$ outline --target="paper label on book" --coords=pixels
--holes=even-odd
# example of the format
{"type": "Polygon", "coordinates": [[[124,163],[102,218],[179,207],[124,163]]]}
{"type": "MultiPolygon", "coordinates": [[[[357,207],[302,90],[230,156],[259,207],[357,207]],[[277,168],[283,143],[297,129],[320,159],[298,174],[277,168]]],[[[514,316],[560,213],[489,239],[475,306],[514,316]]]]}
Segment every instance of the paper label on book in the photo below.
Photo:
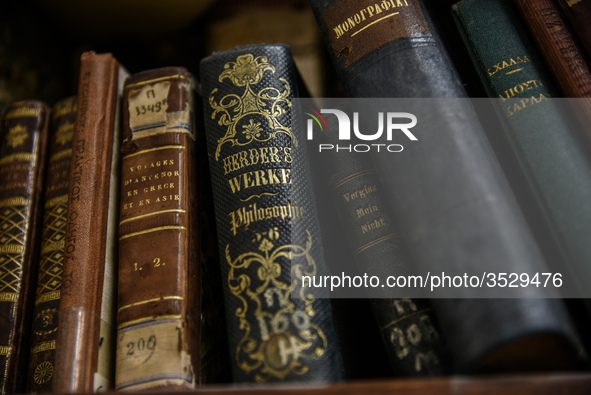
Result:
{"type": "Polygon", "coordinates": [[[420,6],[416,0],[385,0],[381,1],[371,0],[340,0],[327,9],[322,16],[322,21],[324,25],[329,42],[337,57],[345,59],[345,69],[367,54],[392,41],[417,34],[429,34],[430,32],[420,6]]]}
{"type": "Polygon", "coordinates": [[[163,78],[179,80],[176,84],[179,90],[183,91],[182,96],[186,98],[186,103],[180,111],[169,111],[168,100],[172,81],[159,78],[130,85],[125,88],[129,89],[128,98],[129,126],[135,139],[167,132],[178,133],[188,133],[193,139],[193,116],[190,109],[194,107],[192,103],[192,80],[183,75],[174,75],[163,78]]]}
{"type": "Polygon", "coordinates": [[[155,133],[165,128],[167,119],[166,114],[168,107],[167,101],[170,88],[170,81],[162,81],[157,83],[144,85],[136,89],[129,90],[129,103],[128,107],[129,113],[129,124],[134,135],[145,130],[150,130],[155,133]]]}
{"type": "Polygon", "coordinates": [[[117,338],[116,383],[116,390],[132,389],[136,390],[160,386],[165,384],[183,386],[191,389],[195,383],[193,371],[190,361],[190,357],[185,350],[185,335],[183,325],[179,318],[161,319],[141,320],[119,328],[117,338]]]}

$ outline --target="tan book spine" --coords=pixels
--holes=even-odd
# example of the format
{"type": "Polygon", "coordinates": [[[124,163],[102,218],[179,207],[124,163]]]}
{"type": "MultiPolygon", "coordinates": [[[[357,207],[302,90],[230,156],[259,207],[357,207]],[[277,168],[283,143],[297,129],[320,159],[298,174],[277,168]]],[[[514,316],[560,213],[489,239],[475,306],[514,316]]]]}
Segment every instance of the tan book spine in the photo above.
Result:
{"type": "Polygon", "coordinates": [[[0,394],[24,392],[25,380],[30,337],[30,316],[32,311],[37,267],[38,247],[41,219],[49,119],[49,109],[44,103],[37,101],[22,101],[9,106],[3,115],[0,155],[0,394]]]}
{"type": "Polygon", "coordinates": [[[161,387],[174,388],[193,388],[199,379],[199,265],[197,253],[196,227],[197,213],[193,91],[195,83],[185,68],[169,67],[136,74],[127,80],[124,91],[121,196],[119,238],[119,306],[117,315],[116,390],[137,390],[161,387]]]}
{"type": "Polygon", "coordinates": [[[120,158],[120,135],[118,120],[123,81],[128,74],[111,54],[98,54],[87,52],[82,55],[78,95],[76,123],[73,140],[73,149],[70,173],[65,249],[59,317],[56,359],[57,370],[53,387],[61,392],[88,392],[104,390],[112,385],[113,373],[114,328],[113,323],[116,286],[115,282],[119,188],[120,158]]]}

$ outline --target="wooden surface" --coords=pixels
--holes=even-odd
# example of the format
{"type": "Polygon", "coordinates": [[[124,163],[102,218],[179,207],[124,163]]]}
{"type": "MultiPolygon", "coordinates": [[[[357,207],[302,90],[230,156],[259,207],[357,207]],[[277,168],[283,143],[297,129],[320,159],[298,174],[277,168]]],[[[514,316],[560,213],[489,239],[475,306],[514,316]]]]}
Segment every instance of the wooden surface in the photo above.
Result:
{"type": "MultiPolygon", "coordinates": [[[[561,374],[557,373],[545,375],[468,377],[462,376],[428,379],[401,379],[366,381],[358,381],[346,383],[327,385],[269,384],[251,385],[215,385],[203,387],[192,392],[196,394],[229,395],[268,395],[272,394],[289,395],[393,395],[446,395],[450,394],[457,395],[493,395],[568,395],[591,394],[591,373],[575,373],[561,374]]],[[[157,394],[167,394],[166,390],[157,394]]]]}

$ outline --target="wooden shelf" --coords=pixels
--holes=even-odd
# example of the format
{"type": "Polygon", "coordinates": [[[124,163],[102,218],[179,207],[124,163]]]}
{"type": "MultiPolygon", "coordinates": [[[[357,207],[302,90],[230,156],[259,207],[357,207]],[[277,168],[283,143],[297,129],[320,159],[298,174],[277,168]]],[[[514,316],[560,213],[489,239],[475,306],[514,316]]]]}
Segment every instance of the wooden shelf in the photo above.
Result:
{"type": "Polygon", "coordinates": [[[267,384],[215,385],[203,387],[192,392],[199,394],[234,395],[268,395],[272,394],[287,395],[457,395],[562,395],[576,395],[591,394],[591,373],[554,373],[543,375],[489,376],[481,377],[456,376],[441,378],[417,379],[405,379],[358,381],[327,385],[267,384]]]}

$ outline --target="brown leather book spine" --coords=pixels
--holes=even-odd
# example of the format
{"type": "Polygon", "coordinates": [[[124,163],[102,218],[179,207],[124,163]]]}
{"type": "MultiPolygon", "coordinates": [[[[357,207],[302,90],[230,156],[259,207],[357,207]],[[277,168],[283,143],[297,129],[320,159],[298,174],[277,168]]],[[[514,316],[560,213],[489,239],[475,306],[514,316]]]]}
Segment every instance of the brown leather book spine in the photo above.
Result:
{"type": "Polygon", "coordinates": [[[30,316],[32,312],[38,253],[38,245],[41,221],[47,142],[48,138],[49,110],[44,103],[37,101],[22,101],[9,106],[3,115],[0,155],[0,394],[24,392],[25,376],[29,351],[30,329],[30,316]]]}
{"type": "Polygon", "coordinates": [[[552,0],[515,0],[521,12],[537,45],[565,96],[579,98],[591,98],[591,72],[579,45],[566,22],[552,0]]]}
{"type": "Polygon", "coordinates": [[[117,256],[117,231],[120,163],[120,133],[118,125],[119,107],[123,81],[128,74],[111,54],[97,54],[88,51],[82,55],[81,60],[76,122],[73,139],[73,149],[70,172],[65,246],[56,356],[56,371],[54,379],[54,390],[67,393],[100,391],[111,386],[113,373],[114,329],[113,323],[116,286],[114,268],[117,256]]]}
{"type": "Polygon", "coordinates": [[[127,80],[124,88],[122,162],[119,244],[119,306],[117,314],[116,390],[136,390],[162,387],[173,388],[194,388],[199,378],[199,325],[200,321],[199,300],[199,266],[196,235],[197,215],[194,116],[194,80],[185,68],[169,67],[135,74],[127,80]]]}
{"type": "Polygon", "coordinates": [[[72,139],[76,114],[76,97],[70,97],[52,106],[47,169],[44,196],[44,209],[35,300],[32,322],[31,348],[26,391],[36,393],[52,393],[53,379],[55,368],[55,355],[62,272],[66,223],[69,173],[72,148],[72,139]]]}
{"type": "Polygon", "coordinates": [[[587,0],[556,0],[560,5],[566,17],[573,27],[579,39],[585,48],[588,56],[591,56],[591,23],[588,22],[591,21],[591,1],[587,0]]]}

